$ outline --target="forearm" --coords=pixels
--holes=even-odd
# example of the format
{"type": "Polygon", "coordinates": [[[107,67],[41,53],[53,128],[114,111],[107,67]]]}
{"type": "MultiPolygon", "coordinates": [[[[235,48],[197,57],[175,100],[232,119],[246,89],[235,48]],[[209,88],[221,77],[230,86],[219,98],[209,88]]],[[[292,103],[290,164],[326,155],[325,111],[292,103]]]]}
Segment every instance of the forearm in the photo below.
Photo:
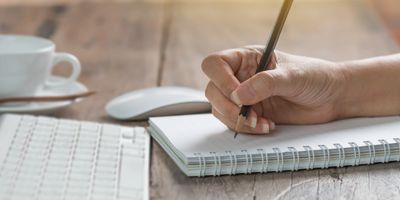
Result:
{"type": "Polygon", "coordinates": [[[339,118],[343,118],[365,116],[375,116],[396,115],[400,114],[400,54],[396,54],[394,55],[386,56],[367,59],[342,63],[340,68],[344,75],[345,81],[341,97],[338,101],[337,105],[339,118]]]}

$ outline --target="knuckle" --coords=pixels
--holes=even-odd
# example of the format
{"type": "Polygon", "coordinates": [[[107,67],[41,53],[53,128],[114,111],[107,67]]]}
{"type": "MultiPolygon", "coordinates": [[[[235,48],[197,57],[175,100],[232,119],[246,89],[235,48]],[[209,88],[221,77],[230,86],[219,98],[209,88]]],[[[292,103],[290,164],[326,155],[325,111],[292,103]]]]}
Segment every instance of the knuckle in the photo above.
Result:
{"type": "Polygon", "coordinates": [[[203,72],[205,72],[206,73],[211,66],[212,68],[213,62],[214,64],[216,60],[220,59],[220,56],[216,53],[212,53],[214,54],[211,54],[205,57],[202,62],[201,65],[203,72]]]}
{"type": "Polygon", "coordinates": [[[294,68],[290,70],[286,70],[286,74],[289,78],[294,79],[305,77],[305,76],[307,73],[305,70],[305,69],[298,67],[294,67],[294,68]]]}
{"type": "Polygon", "coordinates": [[[256,75],[258,80],[262,86],[267,87],[272,84],[274,77],[269,73],[267,72],[269,71],[264,71],[262,72],[261,72],[256,75]]]}
{"type": "Polygon", "coordinates": [[[211,101],[210,97],[211,97],[212,84],[213,83],[209,82],[206,87],[205,91],[205,95],[208,100],[211,101]]]}
{"type": "Polygon", "coordinates": [[[268,71],[264,71],[259,73],[259,80],[262,88],[263,86],[264,90],[270,91],[274,91],[276,79],[277,78],[275,74],[276,73],[269,73],[268,71]]]}

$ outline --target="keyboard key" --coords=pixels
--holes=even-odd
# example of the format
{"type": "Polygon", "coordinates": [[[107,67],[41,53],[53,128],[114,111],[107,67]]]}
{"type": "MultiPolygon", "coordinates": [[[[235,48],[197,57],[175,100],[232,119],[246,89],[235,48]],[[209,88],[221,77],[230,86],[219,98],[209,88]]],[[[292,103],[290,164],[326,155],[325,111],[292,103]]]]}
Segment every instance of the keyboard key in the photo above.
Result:
{"type": "Polygon", "coordinates": [[[33,137],[38,136],[48,136],[48,137],[52,135],[53,135],[54,129],[55,128],[51,127],[41,126],[42,127],[37,126],[37,128],[36,126],[32,135],[33,137]]]}
{"type": "Polygon", "coordinates": [[[133,144],[129,143],[124,143],[123,146],[122,150],[123,156],[121,160],[121,173],[123,173],[126,175],[122,176],[121,175],[120,185],[121,187],[130,188],[143,188],[144,168],[144,164],[145,164],[143,159],[137,159],[134,157],[129,155],[135,154],[132,151],[133,147],[132,149],[133,144]],[[136,173],[131,173],[134,172],[136,173]]]}
{"type": "Polygon", "coordinates": [[[92,198],[90,199],[99,200],[108,200],[113,199],[114,195],[115,195],[114,192],[104,193],[103,191],[97,192],[99,191],[95,191],[91,196],[92,198]]]}
{"type": "Polygon", "coordinates": [[[55,135],[57,135],[57,137],[63,137],[61,136],[68,137],[66,136],[73,137],[74,137],[76,133],[75,129],[71,130],[73,131],[66,129],[62,129],[58,128],[55,132],[55,135]]]}
{"type": "Polygon", "coordinates": [[[96,177],[102,178],[104,179],[106,177],[113,178],[111,177],[116,177],[118,173],[118,168],[116,167],[111,167],[97,166],[96,169],[96,177]]]}
{"type": "Polygon", "coordinates": [[[46,170],[46,174],[44,176],[43,180],[46,182],[54,182],[63,181],[65,179],[67,171],[65,169],[57,168],[59,169],[46,170]]]}
{"type": "Polygon", "coordinates": [[[93,194],[98,195],[106,196],[111,197],[115,195],[115,185],[108,182],[109,183],[95,183],[93,191],[93,194]]]}
{"type": "Polygon", "coordinates": [[[87,162],[92,163],[94,159],[94,152],[88,151],[84,151],[80,150],[79,152],[78,149],[75,153],[74,157],[74,161],[76,162],[83,161],[87,162]]]}
{"type": "Polygon", "coordinates": [[[139,197],[142,197],[143,193],[142,190],[138,189],[140,190],[130,188],[122,187],[120,187],[119,190],[119,198],[122,199],[135,199],[139,197]]]}
{"type": "Polygon", "coordinates": [[[91,132],[98,132],[99,130],[99,126],[95,123],[87,122],[83,122],[81,125],[81,130],[91,132]]]}
{"type": "Polygon", "coordinates": [[[38,187],[38,179],[34,180],[28,179],[30,180],[18,180],[15,185],[15,188],[19,188],[16,190],[21,192],[23,191],[30,194],[34,194],[36,191],[38,187]]]}
{"type": "Polygon", "coordinates": [[[16,133],[15,134],[16,137],[22,138],[26,138],[26,136],[30,135],[32,131],[32,128],[30,127],[19,127],[16,133]]]}
{"type": "Polygon", "coordinates": [[[58,152],[53,151],[48,157],[48,164],[64,164],[69,162],[70,157],[70,153],[65,153],[61,151],[56,151],[58,152]]]}
{"type": "Polygon", "coordinates": [[[51,170],[49,169],[46,170],[46,174],[44,176],[44,182],[57,182],[61,181],[65,179],[67,170],[64,168],[56,168],[53,170],[52,168],[51,170]]]}
{"type": "Polygon", "coordinates": [[[97,141],[79,141],[76,147],[78,149],[82,148],[83,149],[94,150],[97,146],[97,141]]]}
{"type": "Polygon", "coordinates": [[[72,177],[69,178],[69,182],[71,186],[73,186],[78,187],[79,184],[79,187],[85,186],[88,185],[91,179],[90,173],[86,174],[88,175],[81,175],[75,174],[70,176],[72,177]],[[74,183],[77,182],[77,184],[74,183]]]}
{"type": "Polygon", "coordinates": [[[95,180],[102,181],[114,181],[112,182],[116,181],[118,174],[118,173],[117,169],[113,170],[107,171],[100,170],[96,170],[95,180]]]}
{"type": "Polygon", "coordinates": [[[53,146],[56,149],[60,148],[69,150],[72,149],[73,145],[73,141],[71,137],[71,139],[67,139],[63,140],[58,138],[54,141],[53,146]]]}
{"type": "Polygon", "coordinates": [[[129,148],[129,149],[124,156],[130,156],[142,158],[144,157],[144,150],[139,150],[135,148],[129,148]]]}
{"type": "Polygon", "coordinates": [[[70,192],[68,190],[67,194],[66,194],[64,199],[67,200],[80,200],[84,198],[82,197],[86,197],[88,193],[87,191],[84,191],[70,192]]]}
{"type": "Polygon", "coordinates": [[[71,173],[76,173],[80,175],[82,175],[89,176],[92,172],[92,167],[91,165],[86,167],[82,166],[78,166],[74,165],[71,168],[71,173]]]}
{"type": "Polygon", "coordinates": [[[52,183],[54,184],[43,184],[41,189],[40,192],[39,196],[42,197],[46,197],[50,198],[51,197],[56,197],[52,199],[57,199],[62,195],[63,191],[64,184],[56,184],[52,183]]]}
{"type": "Polygon", "coordinates": [[[101,134],[96,132],[80,131],[79,136],[79,138],[80,140],[95,141],[97,142],[98,138],[100,135],[101,134]]]}
{"type": "Polygon", "coordinates": [[[119,136],[121,131],[121,127],[114,125],[109,125],[105,124],[107,125],[103,125],[103,129],[102,130],[103,136],[119,136]]]}
{"type": "Polygon", "coordinates": [[[111,150],[118,151],[119,147],[120,144],[118,143],[108,143],[104,141],[103,140],[99,147],[101,149],[107,149],[111,150]]]}
{"type": "Polygon", "coordinates": [[[29,156],[33,156],[38,158],[42,158],[40,157],[47,152],[47,149],[43,148],[42,149],[38,148],[29,148],[29,151],[28,149],[27,153],[29,156]]]}
{"type": "Polygon", "coordinates": [[[92,167],[93,163],[91,162],[80,162],[74,161],[71,169],[74,169],[80,171],[88,171],[86,170],[90,171],[92,167]]]}
{"type": "Polygon", "coordinates": [[[130,140],[133,140],[135,136],[135,131],[131,129],[123,129],[121,130],[122,138],[130,140]]]}
{"type": "Polygon", "coordinates": [[[96,164],[98,168],[104,167],[109,168],[115,168],[117,167],[117,163],[116,162],[112,162],[108,160],[97,160],[96,164]]]}

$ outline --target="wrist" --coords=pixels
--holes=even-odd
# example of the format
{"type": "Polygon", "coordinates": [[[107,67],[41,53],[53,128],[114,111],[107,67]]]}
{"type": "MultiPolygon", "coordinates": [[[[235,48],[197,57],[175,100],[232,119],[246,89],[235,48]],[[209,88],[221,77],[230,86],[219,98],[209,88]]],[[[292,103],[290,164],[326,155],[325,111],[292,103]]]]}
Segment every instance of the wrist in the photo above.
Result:
{"type": "Polygon", "coordinates": [[[348,118],[358,116],[362,107],[360,99],[360,92],[362,91],[357,91],[356,83],[358,85],[360,81],[357,77],[357,72],[354,71],[353,63],[345,62],[340,62],[342,63],[337,63],[336,72],[340,77],[339,82],[340,82],[340,86],[338,90],[339,93],[338,98],[335,103],[335,109],[336,115],[338,119],[348,118]]]}
{"type": "Polygon", "coordinates": [[[400,60],[398,56],[390,56],[380,57],[341,63],[337,63],[338,74],[340,74],[343,78],[341,81],[343,86],[339,91],[340,94],[335,105],[335,109],[337,113],[337,118],[361,117],[395,115],[400,113],[400,90],[397,88],[400,83],[398,76],[400,73],[400,60]]]}

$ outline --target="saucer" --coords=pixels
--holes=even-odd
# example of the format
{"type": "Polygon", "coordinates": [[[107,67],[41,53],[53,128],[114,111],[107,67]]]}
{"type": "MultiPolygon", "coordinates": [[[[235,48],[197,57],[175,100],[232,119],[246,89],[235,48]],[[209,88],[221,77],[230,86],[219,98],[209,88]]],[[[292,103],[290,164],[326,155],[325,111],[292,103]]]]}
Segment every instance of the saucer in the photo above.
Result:
{"type": "MultiPolygon", "coordinates": [[[[27,103],[19,105],[0,105],[0,113],[19,113],[40,114],[49,113],[70,105],[74,103],[82,100],[84,98],[78,98],[80,99],[52,102],[37,102],[27,103]]],[[[59,96],[80,93],[88,91],[87,87],[80,83],[76,81],[68,87],[47,87],[37,92],[34,96],[59,96]]],[[[66,79],[66,78],[55,76],[50,77],[50,81],[62,81],[66,79]]]]}

